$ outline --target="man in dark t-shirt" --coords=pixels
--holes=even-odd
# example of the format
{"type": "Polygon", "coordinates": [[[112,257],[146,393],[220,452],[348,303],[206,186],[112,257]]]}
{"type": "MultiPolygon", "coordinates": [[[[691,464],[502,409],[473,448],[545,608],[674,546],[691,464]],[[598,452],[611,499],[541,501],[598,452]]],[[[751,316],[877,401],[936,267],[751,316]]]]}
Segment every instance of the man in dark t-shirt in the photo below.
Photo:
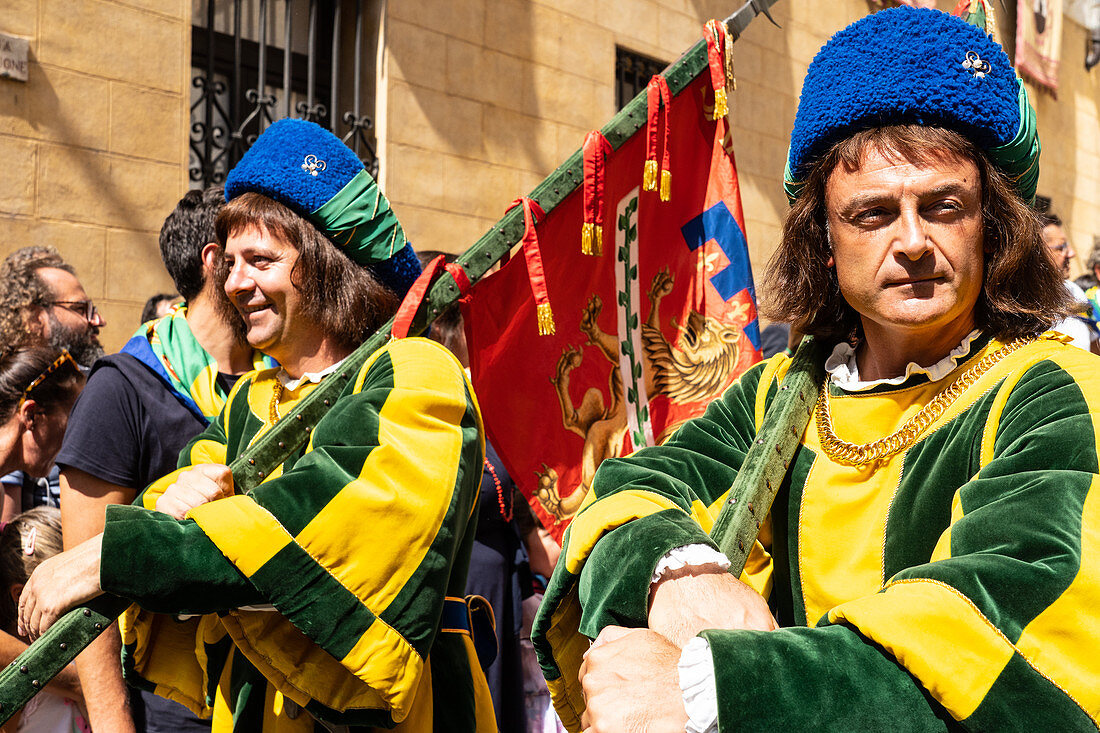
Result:
{"type": "MultiPolygon", "coordinates": [[[[131,502],[150,482],[176,469],[179,452],[219,411],[237,375],[264,364],[223,316],[228,305],[213,273],[220,263],[212,222],[224,201],[220,189],[188,192],[165,222],[159,241],[164,262],[186,304],[161,319],[144,324],[120,353],[98,359],[73,410],[57,463],[61,468],[62,524],[66,550],[103,530],[106,504],[131,502]]],[[[76,661],[93,729],[116,732],[209,731],[209,723],[200,720],[180,705],[148,693],[129,695],[121,677],[119,633],[105,634],[76,661]]]]}

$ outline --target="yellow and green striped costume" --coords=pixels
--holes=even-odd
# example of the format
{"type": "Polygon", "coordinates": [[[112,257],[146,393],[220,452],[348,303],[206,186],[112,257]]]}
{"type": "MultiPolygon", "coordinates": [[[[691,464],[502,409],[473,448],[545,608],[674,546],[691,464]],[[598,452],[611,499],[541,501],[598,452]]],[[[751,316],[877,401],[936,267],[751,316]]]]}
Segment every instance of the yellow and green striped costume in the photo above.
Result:
{"type": "MultiPolygon", "coordinates": [[[[176,473],[153,483],[134,506],[109,507],[103,542],[102,583],[105,590],[136,601],[122,624],[128,677],[213,718],[215,731],[314,731],[314,716],[360,730],[380,727],[411,731],[494,729],[492,705],[468,633],[439,633],[444,597],[463,595],[484,446],[479,409],[458,361],[439,345],[420,338],[392,342],[371,357],[313,431],[307,445],[250,493],[199,505],[181,522],[151,510],[176,473]],[[163,614],[196,614],[184,621],[163,614]]],[[[230,394],[224,411],[181,453],[181,467],[206,462],[229,463],[272,424],[269,417],[277,383],[276,369],[246,374],[230,394]]],[[[282,394],[278,409],[284,414],[315,387],[310,382],[282,394]]]]}
{"type": "MultiPolygon", "coordinates": [[[[766,595],[783,629],[773,632],[707,631],[715,669],[721,730],[1095,730],[1100,719],[1100,500],[1098,458],[1100,399],[1100,359],[1046,336],[1009,355],[978,379],[912,447],[875,467],[857,468],[836,463],[822,451],[816,426],[811,422],[743,577],[766,595]]],[[[536,649],[566,725],[577,730],[583,703],[576,680],[580,654],[606,624],[645,627],[650,577],[659,558],[675,547],[709,540],[706,534],[791,360],[780,355],[751,369],[698,419],[683,426],[666,445],[602,464],[588,502],[575,519],[536,624],[536,649]]],[[[983,338],[950,374],[935,383],[918,374],[899,386],[882,385],[858,394],[831,390],[832,421],[840,438],[862,444],[890,434],[978,359],[1002,345],[983,338]]]]}

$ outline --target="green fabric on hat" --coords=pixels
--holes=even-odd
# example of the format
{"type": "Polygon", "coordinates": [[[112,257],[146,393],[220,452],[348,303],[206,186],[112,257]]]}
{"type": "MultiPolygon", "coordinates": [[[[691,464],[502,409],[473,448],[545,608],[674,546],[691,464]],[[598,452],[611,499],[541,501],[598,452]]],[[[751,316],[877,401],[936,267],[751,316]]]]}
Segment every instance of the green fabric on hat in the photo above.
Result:
{"type": "Polygon", "coordinates": [[[310,214],[311,220],[355,262],[364,265],[387,260],[406,245],[405,234],[389,203],[372,177],[365,170],[358,173],[332,198],[310,214]]]}

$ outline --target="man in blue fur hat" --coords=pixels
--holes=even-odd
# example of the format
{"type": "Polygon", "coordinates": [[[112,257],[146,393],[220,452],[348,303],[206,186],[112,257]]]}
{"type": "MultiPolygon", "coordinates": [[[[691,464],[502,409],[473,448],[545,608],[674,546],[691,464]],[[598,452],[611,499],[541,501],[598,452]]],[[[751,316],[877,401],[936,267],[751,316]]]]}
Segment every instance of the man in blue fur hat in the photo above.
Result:
{"type": "Polygon", "coordinates": [[[589,502],[574,519],[536,624],[535,644],[561,717],[571,729],[596,731],[835,730],[1095,730],[1100,720],[1100,571],[1100,499],[1089,490],[1100,480],[1100,362],[1047,331],[1069,306],[1028,201],[1035,195],[1039,147],[1032,109],[1004,51],[981,29],[939,11],[903,7],[872,14],[837,34],[821,50],[807,72],[792,136],[785,183],[792,206],[767,277],[770,316],[817,338],[828,354],[814,412],[739,581],[724,570],[731,564],[707,535],[792,361],[781,354],[747,371],[702,417],[683,426],[666,444],[602,464],[589,502]]]}
{"type": "Polygon", "coordinates": [[[353,153],[330,133],[309,122],[283,119],[265,132],[226,179],[226,205],[218,215],[215,232],[223,251],[224,288],[243,322],[248,344],[274,357],[282,367],[252,372],[236,383],[220,415],[182,451],[179,470],[153,483],[134,506],[108,506],[104,532],[60,556],[29,582],[22,602],[24,631],[37,636],[63,611],[106,590],[137,603],[123,617],[124,666],[128,678],[213,719],[214,730],[271,732],[389,728],[415,732],[496,730],[491,702],[472,644],[463,594],[483,452],[480,415],[461,366],[442,346],[422,338],[395,340],[369,358],[311,432],[307,443],[247,494],[236,493],[227,463],[286,415],[390,316],[421,268],[385,198],[353,153]]]}

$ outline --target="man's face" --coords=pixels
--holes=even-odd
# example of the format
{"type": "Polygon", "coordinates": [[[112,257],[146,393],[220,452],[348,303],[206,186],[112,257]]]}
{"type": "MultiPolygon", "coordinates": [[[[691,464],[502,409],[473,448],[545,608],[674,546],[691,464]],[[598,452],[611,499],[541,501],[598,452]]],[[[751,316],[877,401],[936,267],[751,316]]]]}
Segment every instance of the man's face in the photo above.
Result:
{"type": "Polygon", "coordinates": [[[252,227],[228,236],[224,254],[228,274],[224,291],[244,321],[247,341],[251,346],[272,356],[281,362],[287,362],[308,339],[312,324],[301,317],[301,295],[293,283],[291,275],[299,254],[292,245],[262,229],[252,227]]]}
{"type": "Polygon", "coordinates": [[[962,337],[974,327],[974,309],[983,284],[983,246],[980,177],[974,161],[947,155],[919,165],[892,154],[889,158],[871,148],[855,172],[840,164],[826,182],[825,199],[832,253],[842,296],[860,314],[866,334],[937,336],[949,331],[962,337]]]}
{"type": "Polygon", "coordinates": [[[1041,230],[1043,240],[1054,263],[1059,269],[1064,279],[1070,277],[1070,262],[1076,255],[1067,238],[1063,227],[1056,224],[1049,224],[1041,230]]]}
{"type": "Polygon", "coordinates": [[[37,269],[37,275],[50,291],[52,304],[45,309],[45,324],[44,335],[51,346],[58,349],[66,348],[80,365],[89,366],[105,352],[98,339],[99,329],[106,323],[96,310],[90,320],[87,316],[89,298],[76,276],[64,270],[50,267],[37,269]]]}

